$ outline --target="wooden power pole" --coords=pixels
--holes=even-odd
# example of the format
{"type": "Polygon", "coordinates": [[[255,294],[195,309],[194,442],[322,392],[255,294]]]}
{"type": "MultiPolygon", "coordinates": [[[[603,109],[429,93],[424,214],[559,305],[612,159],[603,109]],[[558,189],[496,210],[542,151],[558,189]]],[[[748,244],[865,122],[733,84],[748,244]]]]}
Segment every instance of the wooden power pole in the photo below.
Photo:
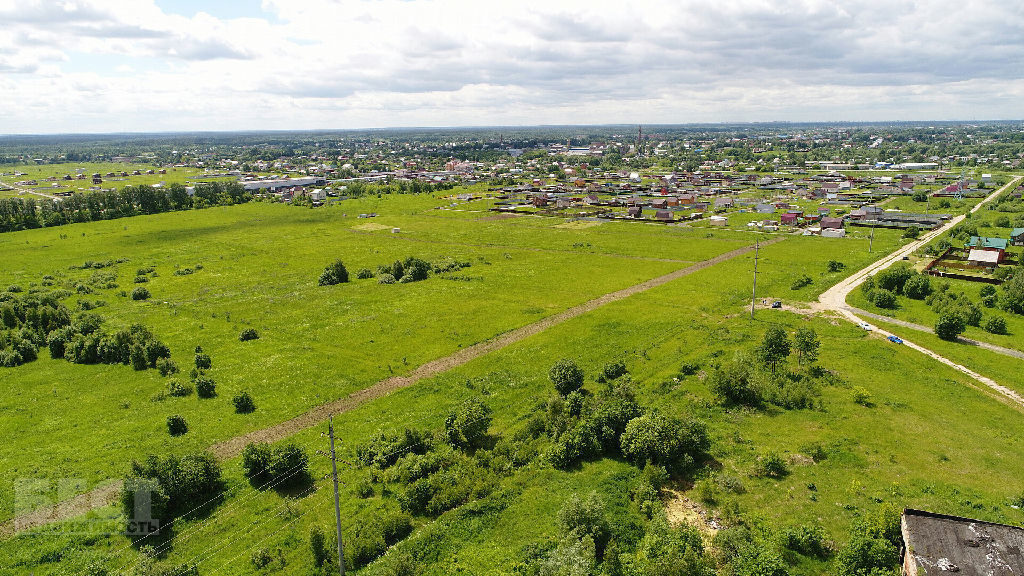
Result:
{"type": "Polygon", "coordinates": [[[337,542],[337,548],[340,576],[345,576],[345,566],[343,550],[341,520],[338,481],[333,425],[333,414],[329,418],[329,428],[328,432],[330,440],[330,452],[332,467],[332,474],[334,490],[334,500],[336,516],[337,542]]]}
{"type": "Polygon", "coordinates": [[[753,319],[755,310],[756,294],[756,284],[758,263],[759,247],[759,240],[755,240],[755,245],[754,273],[752,293],[751,310],[751,319],[753,319]]]}

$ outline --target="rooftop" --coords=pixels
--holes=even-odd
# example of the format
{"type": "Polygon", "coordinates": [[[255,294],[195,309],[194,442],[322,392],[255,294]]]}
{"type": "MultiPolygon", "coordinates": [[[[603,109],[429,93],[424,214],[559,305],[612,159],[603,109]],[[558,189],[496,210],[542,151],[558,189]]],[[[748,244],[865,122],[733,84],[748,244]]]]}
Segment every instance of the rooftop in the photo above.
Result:
{"type": "Polygon", "coordinates": [[[964,576],[1009,576],[1024,573],[1024,529],[1013,526],[984,522],[978,520],[907,509],[902,516],[902,531],[908,554],[914,561],[904,566],[911,576],[925,573],[934,575],[946,572],[954,572],[964,576]]]}

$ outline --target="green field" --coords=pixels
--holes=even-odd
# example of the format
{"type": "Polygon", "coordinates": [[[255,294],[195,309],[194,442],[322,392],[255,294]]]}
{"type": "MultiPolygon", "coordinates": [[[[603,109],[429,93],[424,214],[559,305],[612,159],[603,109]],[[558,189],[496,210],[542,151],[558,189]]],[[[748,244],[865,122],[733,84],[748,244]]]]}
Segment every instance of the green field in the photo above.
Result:
{"type": "MultiPolygon", "coordinates": [[[[46,357],[17,368],[2,368],[2,519],[13,515],[13,482],[21,477],[52,481],[81,478],[80,490],[125,473],[129,459],[153,452],[182,453],[288,419],[318,405],[586,301],[768,238],[745,231],[618,222],[566,227],[564,219],[437,210],[451,201],[417,195],[349,200],[316,210],[263,202],[0,235],[0,283],[29,289],[50,274],[59,285],[86,282],[98,271],[70,269],[86,261],[127,260],[110,268],[119,286],[65,299],[71,309],[81,300],[108,302],[98,310],[112,327],[142,322],[171,347],[172,358],[187,371],[197,344],[211,355],[219,396],[212,399],[159,397],[167,379],[126,366],[76,365],[46,357]],[[322,288],[315,281],[326,264],[340,257],[352,273],[407,257],[469,261],[469,267],[412,284],[379,285],[373,278],[322,288]],[[118,294],[133,289],[136,269],[154,266],[150,301],[136,302],[118,294]],[[248,416],[232,413],[230,398],[243,388],[253,395],[258,409],[248,416]],[[186,417],[191,431],[178,438],[167,436],[165,418],[175,412],[186,417]],[[261,339],[240,343],[237,335],[251,326],[261,339]],[[199,266],[194,274],[179,276],[174,270],[199,266]]],[[[851,524],[887,503],[1020,524],[1024,514],[1009,503],[1024,492],[1019,461],[1024,425],[1019,411],[994,399],[959,372],[837,320],[763,309],[748,317],[754,253],[748,253],[647,291],[614,302],[338,416],[345,538],[396,508],[401,485],[377,484],[371,496],[355,494],[370,473],[355,463],[355,447],[377,434],[412,427],[441,430],[449,410],[479,396],[495,411],[491,435],[512,439],[553,392],[546,371],[558,358],[571,357],[587,372],[587,390],[599,391],[595,376],[608,361],[621,359],[628,368],[640,403],[668,414],[696,416],[709,427],[711,463],[671,484],[694,501],[700,498],[691,481],[712,478],[716,487],[704,506],[725,523],[738,517],[775,527],[820,524],[835,548],[845,543],[851,524]],[[701,378],[714,364],[753,349],[772,325],[814,328],[822,342],[820,366],[834,375],[821,380],[817,406],[803,409],[723,407],[701,378]],[[788,459],[790,472],[779,480],[753,476],[756,459],[770,450],[788,459]],[[744,490],[720,488],[726,478],[736,479],[744,490]],[[680,374],[683,362],[698,365],[698,374],[680,374]],[[871,400],[853,402],[860,390],[871,400]]],[[[647,523],[629,497],[640,468],[606,456],[563,472],[536,458],[523,466],[494,473],[487,494],[439,516],[414,515],[415,532],[362,572],[387,574],[402,553],[417,559],[420,574],[512,574],[531,546],[560,539],[557,512],[572,494],[601,493],[616,541],[635,546],[647,523]]],[[[210,515],[180,520],[160,564],[198,562],[200,573],[252,574],[254,549],[279,550],[286,567],[261,569],[255,573],[309,573],[309,527],[334,525],[327,461],[312,453],[326,447],[319,425],[290,438],[311,453],[312,493],[300,496],[253,489],[241,474],[238,457],[224,463],[228,496],[210,515]]],[[[809,302],[832,284],[906,242],[896,231],[877,230],[869,253],[867,236],[858,230],[845,240],[790,235],[758,252],[758,297],[809,302]],[[843,262],[845,271],[828,272],[829,260],[843,262]],[[792,282],[803,275],[812,282],[795,290],[792,282]]],[[[61,535],[46,530],[0,543],[0,564],[21,573],[62,574],[96,560],[118,574],[140,559],[125,537],[76,534],[84,525],[67,522],[61,535]]],[[[1017,372],[1010,359],[935,348],[1002,383],[1017,372]]],[[[788,568],[795,575],[827,572],[829,561],[800,556],[788,568]]],[[[90,517],[117,517],[109,507],[90,517]]]]}

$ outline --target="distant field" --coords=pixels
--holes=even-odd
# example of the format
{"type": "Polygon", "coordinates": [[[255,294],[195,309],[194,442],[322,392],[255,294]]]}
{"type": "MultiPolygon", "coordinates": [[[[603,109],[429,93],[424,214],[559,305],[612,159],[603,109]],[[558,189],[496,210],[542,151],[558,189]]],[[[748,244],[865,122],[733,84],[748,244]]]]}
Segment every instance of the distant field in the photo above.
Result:
{"type": "MultiPolygon", "coordinates": [[[[148,164],[122,163],[89,163],[0,166],[0,181],[10,184],[27,180],[36,180],[39,185],[27,187],[43,194],[53,194],[57,192],[86,192],[94,186],[119,189],[125,186],[184,183],[201,179],[204,170],[187,167],[182,168],[164,167],[148,164]],[[97,186],[92,183],[91,176],[95,173],[103,174],[103,182],[97,186]],[[148,169],[156,171],[166,168],[167,174],[144,174],[148,169]],[[84,174],[87,178],[80,181],[76,178],[79,173],[84,174]],[[107,178],[106,173],[115,172],[118,176],[107,178]],[[45,180],[50,177],[58,178],[53,183],[45,180]],[[134,170],[142,171],[141,175],[131,175],[134,170]],[[69,181],[62,178],[69,174],[73,179],[69,181]],[[128,177],[121,177],[120,172],[128,172],[128,177]],[[27,174],[14,177],[15,172],[27,174]],[[58,184],[60,188],[51,188],[58,184]]],[[[0,192],[0,197],[25,196],[17,191],[0,192]]]]}

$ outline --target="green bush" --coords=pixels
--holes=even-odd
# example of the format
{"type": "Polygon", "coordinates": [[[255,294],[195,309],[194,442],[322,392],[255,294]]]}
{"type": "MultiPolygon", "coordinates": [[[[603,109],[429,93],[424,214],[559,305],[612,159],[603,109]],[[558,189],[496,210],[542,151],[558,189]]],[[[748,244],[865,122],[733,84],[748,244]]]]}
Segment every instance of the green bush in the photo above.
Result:
{"type": "Polygon", "coordinates": [[[176,380],[171,380],[168,384],[168,395],[175,397],[185,397],[190,395],[193,390],[191,386],[176,380]]]}
{"type": "Polygon", "coordinates": [[[454,447],[465,449],[474,448],[479,446],[486,441],[486,434],[491,422],[491,409],[478,398],[473,398],[448,414],[445,421],[445,440],[454,447]]]}
{"type": "Polygon", "coordinates": [[[1003,335],[1007,334],[1007,326],[1005,318],[998,316],[992,316],[985,322],[984,329],[989,332],[994,334],[1003,335]]]}
{"type": "Polygon", "coordinates": [[[918,274],[908,279],[904,286],[904,294],[909,298],[922,300],[928,296],[932,291],[930,280],[927,275],[918,274]]]}
{"type": "Polygon", "coordinates": [[[249,443],[242,452],[242,466],[244,475],[252,482],[267,488],[268,484],[278,489],[304,483],[309,480],[308,465],[308,457],[301,447],[293,443],[277,446],[272,446],[265,444],[249,443]]]}
{"type": "Polygon", "coordinates": [[[574,494],[567,500],[558,513],[558,520],[560,525],[565,533],[577,539],[588,537],[592,539],[600,556],[611,534],[603,502],[596,492],[592,492],[582,499],[578,494],[574,494]]]}
{"type": "Polygon", "coordinates": [[[549,378],[556,390],[563,396],[569,395],[568,394],[581,388],[584,380],[584,373],[576,364],[572,359],[562,359],[555,363],[549,370],[549,378]]]}
{"type": "Polygon", "coordinates": [[[188,426],[184,418],[179,415],[173,415],[168,417],[167,424],[168,431],[171,436],[180,436],[188,432],[188,426]]]}
{"type": "Polygon", "coordinates": [[[751,364],[747,358],[743,357],[716,367],[708,374],[705,381],[709,389],[722,404],[730,405],[759,406],[762,402],[762,398],[752,382],[751,364]]]}
{"type": "Polygon", "coordinates": [[[362,268],[356,272],[356,279],[369,279],[374,277],[375,275],[373,271],[367,268],[362,268]]]}
{"type": "Polygon", "coordinates": [[[216,387],[213,379],[203,376],[198,376],[194,379],[194,383],[196,390],[198,398],[212,398],[216,396],[216,387]]]}
{"type": "Polygon", "coordinates": [[[254,412],[256,408],[255,402],[249,393],[245,391],[242,391],[234,396],[232,400],[235,412],[241,414],[246,414],[254,412]]]}
{"type": "Polygon", "coordinates": [[[378,284],[395,284],[397,281],[395,276],[387,272],[379,274],[378,279],[378,284]]]}
{"type": "Polygon", "coordinates": [[[194,365],[197,370],[207,370],[212,368],[212,361],[211,357],[207,354],[200,351],[195,354],[194,359],[194,365]]]}
{"type": "Polygon", "coordinates": [[[628,373],[628,371],[625,365],[622,361],[614,361],[606,364],[603,369],[601,375],[606,380],[615,380],[623,376],[628,373]]]}
{"type": "Polygon", "coordinates": [[[875,275],[874,280],[875,284],[879,288],[888,290],[898,294],[902,293],[906,282],[917,273],[906,264],[900,264],[886,269],[875,275]]]}
{"type": "Polygon", "coordinates": [[[827,544],[825,531],[822,526],[815,524],[789,527],[783,531],[781,539],[784,547],[788,549],[803,555],[818,558],[826,558],[830,552],[827,544]]]}
{"type": "Polygon", "coordinates": [[[242,331],[239,336],[239,340],[243,342],[255,340],[259,339],[259,334],[255,329],[251,328],[247,328],[242,331]]]}
{"type": "Polygon", "coordinates": [[[318,281],[318,285],[323,286],[328,286],[349,282],[349,275],[344,265],[341,260],[337,260],[325,268],[318,281]]]}
{"type": "Polygon", "coordinates": [[[864,406],[870,406],[872,405],[870,392],[862,387],[857,386],[852,389],[852,399],[854,403],[864,406]]]}
{"type": "Polygon", "coordinates": [[[692,467],[697,458],[701,457],[710,448],[710,441],[705,425],[697,420],[681,419],[654,413],[633,418],[627,425],[620,439],[623,456],[638,465],[650,462],[674,470],[683,471],[692,467]]]}
{"type": "Polygon", "coordinates": [[[791,290],[798,290],[806,286],[810,285],[813,281],[811,277],[807,275],[801,275],[794,280],[791,284],[791,290]]]}
{"type": "Polygon", "coordinates": [[[833,273],[840,272],[847,268],[845,264],[839,261],[833,260],[829,260],[827,264],[827,268],[828,272],[833,273]]]}
{"type": "Polygon", "coordinates": [[[872,301],[877,307],[885,309],[895,309],[897,306],[897,297],[895,293],[887,289],[879,288],[872,291],[872,301]]]}
{"type": "Polygon", "coordinates": [[[159,358],[156,362],[155,367],[162,376],[169,376],[178,373],[179,369],[175,362],[169,358],[159,358]]]}
{"type": "Polygon", "coordinates": [[[150,299],[151,295],[148,289],[144,287],[140,286],[132,290],[131,295],[131,299],[137,301],[145,300],[150,299]]]}
{"type": "Polygon", "coordinates": [[[935,326],[935,332],[941,339],[949,341],[955,341],[959,335],[963,333],[966,329],[966,323],[963,317],[957,313],[944,313],[938,319],[935,326]]]}
{"type": "Polygon", "coordinates": [[[757,458],[754,469],[754,476],[758,477],[773,478],[777,479],[788,475],[788,466],[784,458],[780,454],[770,451],[757,458]]]}

